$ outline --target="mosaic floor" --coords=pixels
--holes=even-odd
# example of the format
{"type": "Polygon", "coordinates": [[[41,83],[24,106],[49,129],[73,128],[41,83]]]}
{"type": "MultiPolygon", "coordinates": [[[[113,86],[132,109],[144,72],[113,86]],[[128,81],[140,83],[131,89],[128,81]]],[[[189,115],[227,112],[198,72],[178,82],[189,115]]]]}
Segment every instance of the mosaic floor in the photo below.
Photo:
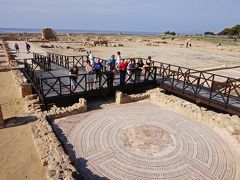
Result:
{"type": "Polygon", "coordinates": [[[227,180],[235,179],[236,165],[232,154],[230,150],[223,140],[211,130],[200,124],[189,120],[185,117],[155,105],[149,102],[143,102],[139,103],[134,103],[117,106],[107,109],[93,111],[56,120],[54,125],[58,134],[65,143],[68,152],[72,160],[77,168],[86,179],[96,179],[100,178],[107,179],[176,179],[203,179],[201,180],[214,179],[218,180],[222,179],[227,180]]]}

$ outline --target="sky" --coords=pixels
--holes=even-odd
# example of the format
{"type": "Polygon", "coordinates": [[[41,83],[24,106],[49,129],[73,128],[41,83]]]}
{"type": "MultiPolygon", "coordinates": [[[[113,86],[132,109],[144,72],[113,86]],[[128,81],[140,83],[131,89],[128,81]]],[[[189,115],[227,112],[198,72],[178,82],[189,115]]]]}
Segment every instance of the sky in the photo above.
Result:
{"type": "Polygon", "coordinates": [[[67,29],[90,30],[121,31],[150,32],[157,32],[174,31],[177,33],[201,33],[208,31],[218,32],[227,27],[231,27],[237,24],[240,24],[240,0],[0,0],[0,28],[36,28],[51,27],[54,29],[67,29]]]}

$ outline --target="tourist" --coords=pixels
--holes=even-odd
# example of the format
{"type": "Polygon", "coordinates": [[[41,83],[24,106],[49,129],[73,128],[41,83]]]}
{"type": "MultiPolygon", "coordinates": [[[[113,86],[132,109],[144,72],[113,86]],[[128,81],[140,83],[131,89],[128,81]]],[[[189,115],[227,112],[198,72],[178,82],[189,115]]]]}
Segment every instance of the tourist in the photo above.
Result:
{"type": "Polygon", "coordinates": [[[89,53],[88,59],[89,59],[92,66],[94,66],[95,62],[95,60],[91,51],[89,53]]]}
{"type": "Polygon", "coordinates": [[[95,72],[92,66],[91,65],[90,60],[87,60],[86,62],[85,69],[87,73],[87,79],[88,89],[91,90],[93,89],[94,81],[94,75],[93,75],[95,72]]]}
{"type": "Polygon", "coordinates": [[[121,87],[124,86],[125,82],[126,74],[128,63],[123,59],[122,58],[121,62],[120,62],[118,67],[120,72],[120,85],[121,87]]]}
{"type": "Polygon", "coordinates": [[[95,86],[96,88],[96,83],[98,80],[99,84],[99,88],[101,86],[102,74],[103,65],[102,64],[100,61],[100,58],[97,58],[95,63],[94,64],[93,68],[96,74],[95,82],[95,86]]]}
{"type": "Polygon", "coordinates": [[[118,67],[119,63],[120,65],[121,59],[121,54],[118,50],[116,58],[116,67],[118,67]]]}
{"type": "Polygon", "coordinates": [[[16,53],[19,53],[19,46],[16,42],[15,45],[14,45],[16,53]]]}
{"type": "Polygon", "coordinates": [[[70,88],[72,92],[74,92],[76,88],[77,82],[77,77],[79,73],[79,68],[75,65],[69,70],[70,82],[70,88]]]}
{"type": "Polygon", "coordinates": [[[142,58],[141,60],[140,58],[136,64],[135,73],[136,78],[136,82],[140,82],[142,72],[144,65],[142,58]]]}
{"type": "Polygon", "coordinates": [[[135,73],[136,63],[135,59],[132,58],[131,60],[130,58],[127,69],[128,79],[131,83],[132,82],[134,81],[134,77],[135,73]]]}
{"type": "Polygon", "coordinates": [[[110,59],[107,60],[107,63],[108,69],[106,73],[107,77],[107,83],[108,87],[113,87],[114,77],[116,70],[116,66],[115,68],[116,62],[115,55],[112,55],[110,59]]]}
{"type": "Polygon", "coordinates": [[[152,64],[151,57],[152,56],[148,56],[146,63],[144,67],[145,80],[146,79],[150,78],[149,77],[150,72],[151,68],[151,62],[152,64]]]}
{"type": "Polygon", "coordinates": [[[87,50],[86,55],[87,60],[89,60],[89,52],[87,50]]]}
{"type": "Polygon", "coordinates": [[[31,53],[30,52],[30,47],[31,49],[30,43],[29,45],[26,41],[26,46],[27,54],[31,53]]]}
{"type": "Polygon", "coordinates": [[[111,58],[110,57],[107,61],[107,64],[109,68],[110,71],[112,71],[116,70],[116,66],[115,68],[116,62],[115,55],[112,55],[111,58]]]}

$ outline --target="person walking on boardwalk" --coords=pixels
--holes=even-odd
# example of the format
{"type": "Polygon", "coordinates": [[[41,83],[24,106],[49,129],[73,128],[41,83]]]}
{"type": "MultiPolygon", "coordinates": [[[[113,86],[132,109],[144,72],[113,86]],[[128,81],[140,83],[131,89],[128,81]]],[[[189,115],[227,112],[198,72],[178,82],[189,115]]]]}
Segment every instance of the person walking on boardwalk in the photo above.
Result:
{"type": "Polygon", "coordinates": [[[116,66],[115,68],[116,62],[115,55],[112,55],[110,59],[107,60],[107,64],[108,68],[106,73],[107,77],[107,83],[108,87],[113,87],[114,78],[116,70],[116,66]]]}
{"type": "Polygon", "coordinates": [[[30,44],[26,42],[26,46],[27,54],[31,53],[30,52],[30,48],[31,48],[30,44]]]}
{"type": "Polygon", "coordinates": [[[102,71],[103,67],[102,63],[101,63],[99,58],[97,58],[95,63],[94,64],[93,69],[94,67],[95,74],[96,72],[95,87],[96,87],[97,80],[99,83],[99,88],[101,85],[102,75],[102,71]]]}
{"type": "Polygon", "coordinates": [[[91,90],[93,89],[94,81],[94,74],[95,72],[92,66],[91,65],[90,60],[87,60],[86,63],[85,67],[87,74],[87,79],[88,89],[91,90]]]}
{"type": "Polygon", "coordinates": [[[122,88],[125,84],[126,73],[128,64],[123,58],[121,61],[122,62],[120,62],[118,67],[120,72],[120,85],[122,88]]]}
{"type": "Polygon", "coordinates": [[[14,45],[16,53],[19,53],[19,46],[16,42],[15,45],[14,45]]]}
{"type": "Polygon", "coordinates": [[[71,92],[74,92],[76,88],[77,82],[77,77],[79,73],[79,68],[75,65],[69,70],[70,82],[70,88],[71,92]]]}

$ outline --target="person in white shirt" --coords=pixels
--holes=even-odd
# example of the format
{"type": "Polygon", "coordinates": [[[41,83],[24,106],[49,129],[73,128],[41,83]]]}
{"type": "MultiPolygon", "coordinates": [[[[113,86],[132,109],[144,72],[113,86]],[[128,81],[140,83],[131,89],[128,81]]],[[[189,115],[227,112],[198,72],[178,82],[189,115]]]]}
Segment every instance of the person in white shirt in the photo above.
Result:
{"type": "Polygon", "coordinates": [[[90,61],[91,66],[92,66],[96,63],[95,62],[92,52],[90,50],[89,55],[89,57],[88,57],[90,61]]]}
{"type": "Polygon", "coordinates": [[[118,67],[119,64],[121,59],[121,54],[118,50],[116,58],[116,66],[118,67]]]}

